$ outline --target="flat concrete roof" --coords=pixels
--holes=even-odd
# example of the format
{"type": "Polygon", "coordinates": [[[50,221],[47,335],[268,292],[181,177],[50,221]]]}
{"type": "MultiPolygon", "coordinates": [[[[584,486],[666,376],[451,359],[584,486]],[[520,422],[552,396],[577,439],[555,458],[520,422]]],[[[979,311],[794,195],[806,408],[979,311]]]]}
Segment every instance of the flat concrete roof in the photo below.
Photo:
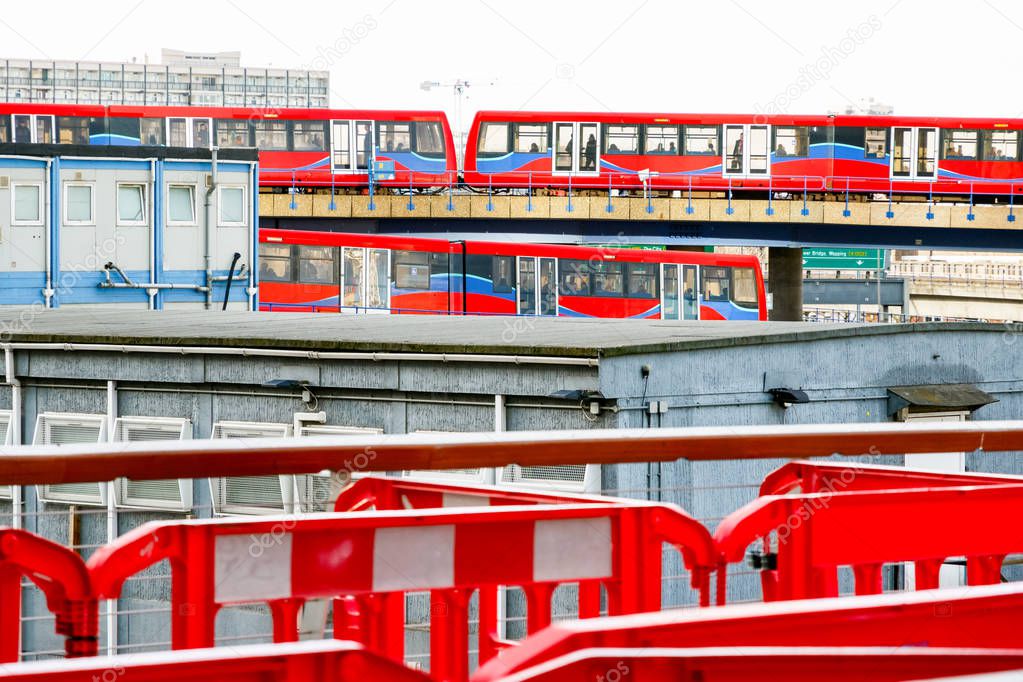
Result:
{"type": "Polygon", "coordinates": [[[659,320],[397,315],[358,315],[200,311],[164,311],[78,309],[0,311],[0,342],[48,342],[139,345],[214,346],[336,351],[374,351],[600,357],[645,353],[908,333],[925,331],[1006,333],[1003,325],[977,323],[861,324],[824,324],[800,322],[684,322],[659,320]]]}

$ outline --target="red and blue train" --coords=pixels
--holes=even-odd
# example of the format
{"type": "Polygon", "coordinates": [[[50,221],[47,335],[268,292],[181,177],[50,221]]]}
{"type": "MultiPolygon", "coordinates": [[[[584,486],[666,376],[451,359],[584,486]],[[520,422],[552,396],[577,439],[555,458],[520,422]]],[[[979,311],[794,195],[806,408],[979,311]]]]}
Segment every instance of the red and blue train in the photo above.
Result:
{"type": "Polygon", "coordinates": [[[451,129],[443,112],[430,111],[111,106],[28,103],[0,103],[0,143],[149,144],[180,146],[254,146],[260,149],[260,183],[269,190],[293,188],[311,191],[364,191],[371,182],[389,191],[434,191],[439,188],[502,192],[556,189],[687,191],[702,190],[754,192],[863,193],[1001,196],[1023,192],[1023,119],[831,115],[827,116],[487,111],[477,113],[468,133],[462,168],[458,167],[451,129]]]}
{"type": "Polygon", "coordinates": [[[431,239],[312,231],[261,229],[259,254],[260,310],[270,311],[399,314],[509,315],[696,320],[767,320],[764,280],[758,260],[752,256],[625,248],[619,245],[591,247],[431,239]]]}

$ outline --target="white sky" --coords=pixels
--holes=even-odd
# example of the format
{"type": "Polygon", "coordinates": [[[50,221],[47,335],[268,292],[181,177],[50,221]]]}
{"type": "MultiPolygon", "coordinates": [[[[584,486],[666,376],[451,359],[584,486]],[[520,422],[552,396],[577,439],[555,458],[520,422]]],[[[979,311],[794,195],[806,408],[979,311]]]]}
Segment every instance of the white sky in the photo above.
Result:
{"type": "Polygon", "coordinates": [[[1023,116],[1023,103],[1014,84],[1023,34],[1023,3],[1004,0],[961,2],[914,0],[803,1],[705,0],[698,2],[663,0],[576,1],[534,0],[266,2],[234,0],[107,0],[89,3],[51,0],[44,3],[4,3],[0,32],[5,56],[33,58],[158,61],[161,46],[198,51],[241,50],[243,66],[315,67],[330,61],[333,107],[445,108],[452,116],[454,98],[449,88],[425,93],[418,85],[425,80],[469,80],[465,125],[475,109],[603,110],[678,112],[754,112],[774,109],[795,113],[825,113],[869,96],[895,106],[896,114],[1023,116]]]}

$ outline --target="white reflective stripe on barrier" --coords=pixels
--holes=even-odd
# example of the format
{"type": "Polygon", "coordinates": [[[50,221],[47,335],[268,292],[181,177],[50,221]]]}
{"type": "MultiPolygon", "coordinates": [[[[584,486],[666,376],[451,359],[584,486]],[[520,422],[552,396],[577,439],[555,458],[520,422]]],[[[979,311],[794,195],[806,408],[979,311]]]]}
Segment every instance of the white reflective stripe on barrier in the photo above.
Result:
{"type": "Polygon", "coordinates": [[[479,496],[445,492],[442,495],[442,507],[469,507],[490,506],[490,498],[486,496],[479,496]]]}
{"type": "Polygon", "coordinates": [[[292,597],[292,537],[291,533],[273,534],[268,533],[260,535],[253,534],[241,535],[218,535],[215,540],[215,560],[214,577],[215,599],[218,603],[259,602],[275,599],[292,597]]]}
{"type": "Polygon", "coordinates": [[[374,537],[372,590],[376,592],[454,587],[454,548],[455,528],[454,524],[428,527],[394,528],[383,528],[375,530],[374,537]]]}
{"type": "Polygon", "coordinates": [[[611,577],[612,573],[612,544],[611,521],[606,517],[595,518],[537,521],[534,530],[534,580],[539,582],[611,577]]]}

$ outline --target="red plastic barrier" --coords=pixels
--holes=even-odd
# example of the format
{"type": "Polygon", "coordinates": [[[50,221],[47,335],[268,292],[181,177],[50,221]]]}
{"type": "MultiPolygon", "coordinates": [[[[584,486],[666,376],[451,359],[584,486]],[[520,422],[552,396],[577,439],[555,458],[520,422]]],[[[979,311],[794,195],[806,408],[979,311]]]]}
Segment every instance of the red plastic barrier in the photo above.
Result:
{"type": "Polygon", "coordinates": [[[446,484],[405,479],[368,476],[353,481],[340,492],[334,506],[336,512],[362,511],[372,508],[379,510],[389,510],[478,506],[495,506],[537,504],[607,503],[619,501],[614,498],[591,495],[510,490],[494,486],[446,484]]]}
{"type": "Polygon", "coordinates": [[[508,675],[586,648],[609,647],[629,648],[642,647],[849,646],[920,647],[1002,648],[1023,649],[1023,628],[1019,627],[1019,615],[1023,609],[1023,584],[1006,584],[956,590],[885,594],[856,598],[823,599],[766,604],[735,605],[708,609],[685,609],[598,619],[558,622],[482,666],[473,677],[474,682],[503,679],[508,675]]]}
{"type": "MultiPolygon", "coordinates": [[[[275,641],[292,641],[298,636],[297,613],[307,598],[335,598],[334,637],[362,641],[371,649],[401,661],[404,650],[404,593],[431,590],[431,674],[438,679],[465,679],[468,665],[468,602],[474,591],[480,590],[480,622],[494,624],[498,586],[522,586],[528,606],[527,630],[532,634],[551,623],[551,597],[558,584],[579,583],[579,616],[584,618],[599,615],[601,584],[607,592],[608,612],[615,614],[657,610],[661,607],[662,542],[679,548],[704,603],[709,603],[710,574],[718,557],[707,529],[672,506],[639,503],[632,505],[607,504],[523,506],[498,509],[393,511],[269,518],[152,522],[95,551],[88,563],[97,595],[116,599],[126,579],[163,559],[169,560],[172,574],[171,639],[175,649],[213,646],[216,610],[226,604],[267,603],[273,616],[275,641]]],[[[483,632],[479,639],[480,661],[494,656],[501,645],[493,632],[483,632]]]]}
{"type": "Polygon", "coordinates": [[[65,653],[68,658],[96,655],[98,632],[98,604],[91,591],[88,572],[82,559],[71,550],[24,530],[0,527],[0,662],[18,661],[20,657],[21,627],[21,580],[23,576],[35,583],[45,595],[48,609],[55,615],[56,632],[65,637],[65,653]]]}
{"type": "Polygon", "coordinates": [[[15,664],[4,667],[2,676],[5,682],[110,682],[122,679],[126,682],[261,682],[364,682],[371,679],[380,682],[428,682],[429,678],[402,665],[365,651],[362,646],[352,642],[318,641],[287,644],[234,646],[216,649],[199,649],[171,654],[165,652],[79,659],[72,661],[51,661],[15,664]]]}
{"type": "Polygon", "coordinates": [[[592,682],[596,680],[618,682],[630,679],[649,681],[698,680],[702,682],[748,682],[759,679],[791,682],[848,681],[894,682],[1019,669],[1023,668],[1023,650],[953,649],[912,648],[893,650],[889,647],[781,647],[641,648],[598,648],[581,650],[511,675],[503,682],[592,682]]]}
{"type": "Polygon", "coordinates": [[[762,541],[765,554],[773,558],[761,575],[765,601],[838,596],[837,568],[850,565],[854,574],[856,594],[876,594],[882,591],[882,564],[915,561],[916,589],[938,588],[940,565],[948,557],[966,556],[967,581],[972,585],[999,583],[1001,565],[1007,554],[1023,551],[1023,530],[1005,521],[1023,516],[1023,485],[991,485],[985,486],[811,494],[761,497],[723,519],[714,536],[724,563],[742,561],[750,545],[762,541]]]}
{"type": "Polygon", "coordinates": [[[1004,474],[976,473],[951,473],[921,470],[902,467],[851,463],[798,460],[786,463],[766,476],[760,488],[760,496],[795,493],[842,492],[894,489],[948,487],[977,485],[1023,483],[1023,477],[1004,474]]]}

